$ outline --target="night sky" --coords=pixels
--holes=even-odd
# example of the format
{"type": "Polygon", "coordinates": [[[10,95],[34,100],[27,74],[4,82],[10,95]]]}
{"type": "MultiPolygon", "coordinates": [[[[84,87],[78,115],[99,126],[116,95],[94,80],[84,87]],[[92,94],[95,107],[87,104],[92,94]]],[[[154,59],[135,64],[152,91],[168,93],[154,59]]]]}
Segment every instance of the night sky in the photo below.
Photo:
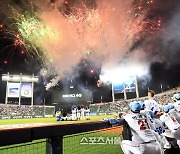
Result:
{"type": "MultiPolygon", "coordinates": [[[[162,18],[162,28],[163,30],[157,33],[153,37],[149,37],[147,33],[143,33],[141,39],[135,41],[127,53],[124,54],[124,57],[128,57],[137,49],[146,49],[146,58],[149,63],[149,72],[148,76],[143,76],[138,79],[139,83],[140,94],[141,96],[146,95],[147,89],[148,88],[155,90],[156,92],[160,92],[163,89],[159,89],[162,83],[164,90],[168,89],[173,88],[180,85],[180,26],[180,0],[155,0],[156,9],[151,9],[146,18],[150,20],[156,18],[162,18]]],[[[39,74],[42,68],[43,68],[41,60],[38,59],[36,55],[32,55],[27,52],[26,49],[19,45],[14,45],[14,39],[11,35],[6,33],[6,30],[10,23],[5,23],[4,20],[9,16],[5,16],[2,12],[3,7],[2,6],[0,13],[0,76],[8,72],[11,74],[17,74],[21,73],[29,75],[33,73],[36,75],[40,76],[40,80],[38,84],[35,85],[35,102],[38,104],[42,104],[45,97],[49,105],[51,103],[50,94],[52,92],[53,88],[48,91],[45,90],[45,85],[53,76],[52,74],[45,78],[39,74]]],[[[74,76],[71,78],[62,77],[58,83],[54,88],[61,87],[65,87],[67,85],[71,82],[75,85],[79,85],[89,90],[93,91],[93,97],[94,102],[101,102],[101,96],[103,96],[103,102],[111,101],[111,85],[104,84],[98,88],[96,83],[101,73],[102,64],[103,58],[100,58],[98,63],[94,65],[94,57],[89,53],[80,59],[76,66],[73,67],[73,71],[67,76],[74,76]],[[71,75],[73,74],[78,74],[75,76],[71,75]]],[[[0,102],[4,103],[5,95],[5,82],[0,81],[0,102]]],[[[67,0],[68,4],[66,10],[67,11],[70,5],[74,4],[75,0],[67,0]]],[[[13,0],[10,2],[17,5],[21,5],[21,1],[17,0],[13,0]]],[[[95,1],[87,5],[90,7],[95,5],[95,1]]],[[[50,0],[49,4],[57,2],[50,0]]],[[[134,5],[138,1],[134,0],[134,5]]],[[[68,14],[70,12],[65,12],[68,14]]]]}

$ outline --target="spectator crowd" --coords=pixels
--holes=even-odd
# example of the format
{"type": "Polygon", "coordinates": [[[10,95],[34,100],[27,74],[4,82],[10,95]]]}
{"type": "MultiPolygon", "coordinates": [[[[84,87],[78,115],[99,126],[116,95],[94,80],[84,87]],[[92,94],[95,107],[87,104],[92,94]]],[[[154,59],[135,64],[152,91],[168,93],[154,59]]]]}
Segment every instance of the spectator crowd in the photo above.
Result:
{"type": "MultiPolygon", "coordinates": [[[[133,101],[143,101],[143,102],[148,99],[148,96],[139,98],[124,100],[120,100],[112,102],[102,103],[95,104],[91,104],[90,108],[92,113],[94,113],[92,112],[100,114],[105,113],[110,113],[127,112],[129,108],[129,103],[133,101]]],[[[175,88],[168,91],[163,92],[155,95],[154,98],[158,103],[160,105],[160,109],[163,105],[169,104],[167,103],[172,103],[172,99],[171,99],[175,93],[180,93],[180,88],[175,88]]]]}
{"type": "Polygon", "coordinates": [[[6,119],[15,118],[19,118],[23,117],[25,118],[30,117],[28,118],[33,117],[46,117],[44,116],[49,115],[53,116],[55,112],[55,107],[53,106],[46,106],[32,105],[34,106],[26,105],[22,105],[18,106],[20,105],[0,104],[0,119],[6,119]]]}

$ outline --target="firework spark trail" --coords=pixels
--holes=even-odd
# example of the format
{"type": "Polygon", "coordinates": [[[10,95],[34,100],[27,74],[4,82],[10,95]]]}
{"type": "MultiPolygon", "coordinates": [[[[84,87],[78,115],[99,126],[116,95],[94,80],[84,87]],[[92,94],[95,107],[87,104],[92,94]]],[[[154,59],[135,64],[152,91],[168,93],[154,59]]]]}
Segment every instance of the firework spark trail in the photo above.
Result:
{"type": "Polygon", "coordinates": [[[40,63],[42,62],[44,57],[43,57],[41,51],[40,53],[41,46],[42,48],[41,44],[47,41],[48,41],[49,38],[52,39],[55,37],[55,33],[52,28],[48,27],[48,25],[43,24],[43,22],[36,16],[36,12],[27,12],[29,11],[24,12],[22,8],[21,10],[19,5],[19,8],[18,6],[13,4],[8,1],[11,4],[5,5],[5,4],[2,6],[7,6],[7,8],[2,10],[7,10],[7,17],[4,22],[3,25],[7,24],[6,29],[2,29],[2,30],[5,35],[2,39],[8,39],[12,40],[13,44],[6,47],[0,52],[2,52],[6,49],[11,47],[14,46],[14,48],[19,47],[20,47],[24,50],[25,49],[30,56],[34,55],[37,59],[41,59],[42,60],[40,63]]]}
{"type": "Polygon", "coordinates": [[[103,56],[102,67],[103,70],[111,69],[118,64],[120,59],[124,60],[123,57],[132,47],[137,42],[150,34],[153,35],[155,29],[159,29],[161,23],[154,19],[150,20],[147,17],[149,12],[153,6],[153,1],[146,1],[147,3],[142,0],[138,1],[134,0],[97,0],[93,8],[86,5],[86,1],[82,1],[75,3],[72,5],[67,1],[56,1],[50,5],[42,0],[38,1],[32,0],[31,3],[36,7],[36,11],[30,11],[25,14],[20,8],[14,10],[15,28],[14,32],[18,31],[20,38],[16,37],[16,45],[24,45],[29,52],[29,54],[34,54],[40,57],[45,63],[50,72],[53,65],[55,68],[55,72],[59,76],[52,80],[53,81],[48,88],[56,84],[58,81],[65,73],[70,71],[89,50],[92,50],[94,55],[98,55],[97,57],[103,56]],[[63,11],[68,7],[69,12],[63,11]],[[43,52],[43,57],[39,49],[43,52]]]}

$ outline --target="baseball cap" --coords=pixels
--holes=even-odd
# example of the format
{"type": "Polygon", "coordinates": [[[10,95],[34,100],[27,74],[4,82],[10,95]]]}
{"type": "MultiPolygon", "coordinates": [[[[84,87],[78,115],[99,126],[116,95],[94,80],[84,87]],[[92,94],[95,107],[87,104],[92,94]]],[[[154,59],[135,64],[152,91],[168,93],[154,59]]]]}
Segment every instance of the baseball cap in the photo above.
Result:
{"type": "Polygon", "coordinates": [[[174,94],[172,98],[173,99],[175,99],[180,100],[180,94],[174,94]]]}
{"type": "Polygon", "coordinates": [[[169,109],[173,109],[174,107],[175,106],[171,103],[168,103],[169,109]]]}
{"type": "Polygon", "coordinates": [[[137,113],[140,112],[141,108],[140,104],[136,101],[135,102],[131,102],[129,106],[133,112],[137,113]]]}
{"type": "Polygon", "coordinates": [[[142,101],[138,101],[139,105],[140,103],[141,109],[142,110],[144,110],[145,106],[144,102],[142,101]]]}

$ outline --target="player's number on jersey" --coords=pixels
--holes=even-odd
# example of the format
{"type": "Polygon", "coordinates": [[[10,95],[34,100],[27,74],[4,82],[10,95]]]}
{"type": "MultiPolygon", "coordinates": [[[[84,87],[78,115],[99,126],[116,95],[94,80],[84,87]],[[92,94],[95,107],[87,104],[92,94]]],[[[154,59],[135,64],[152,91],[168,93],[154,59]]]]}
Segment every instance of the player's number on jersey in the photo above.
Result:
{"type": "Polygon", "coordinates": [[[156,133],[157,131],[159,135],[165,132],[164,131],[164,130],[161,126],[156,128],[156,133]]]}
{"type": "Polygon", "coordinates": [[[146,119],[144,120],[140,120],[138,121],[138,125],[140,125],[140,130],[150,129],[149,128],[149,126],[146,119]]]}

